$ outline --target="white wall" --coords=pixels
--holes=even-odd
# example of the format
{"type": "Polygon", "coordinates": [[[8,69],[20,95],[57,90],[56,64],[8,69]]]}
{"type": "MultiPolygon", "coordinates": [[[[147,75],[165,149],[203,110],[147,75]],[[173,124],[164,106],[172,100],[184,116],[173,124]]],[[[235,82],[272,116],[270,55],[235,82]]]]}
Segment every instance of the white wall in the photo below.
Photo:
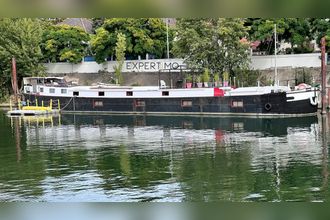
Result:
{"type": "MultiPolygon", "coordinates": [[[[186,65],[183,63],[183,59],[151,59],[147,60],[129,60],[125,61],[121,72],[157,72],[160,70],[170,70],[168,69],[175,70],[186,69],[186,65]]],[[[47,73],[57,74],[66,73],[97,73],[100,71],[114,72],[114,68],[117,64],[117,61],[110,61],[103,64],[98,64],[95,62],[83,62],[79,64],[61,63],[50,63],[44,64],[46,68],[47,73]]]]}
{"type": "MultiPolygon", "coordinates": [[[[308,54],[302,54],[282,55],[278,55],[276,60],[277,66],[277,67],[281,68],[286,67],[296,68],[297,67],[321,67],[321,58],[320,60],[321,54],[319,53],[312,53],[308,54]]],[[[275,56],[253,56],[251,60],[251,65],[249,66],[253,69],[259,70],[263,70],[276,67],[275,66],[275,56]]]]}
{"type": "MultiPolygon", "coordinates": [[[[152,59],[148,60],[131,60],[125,61],[122,72],[158,72],[159,70],[170,69],[175,70],[186,69],[183,59],[152,59]]],[[[95,62],[84,62],[79,64],[61,63],[49,63],[45,64],[47,73],[55,74],[76,73],[97,73],[100,71],[114,72],[115,61],[110,61],[103,64],[98,64],[95,62]]],[[[298,67],[321,67],[320,53],[313,53],[309,54],[277,55],[277,67],[281,68],[285,67],[289,67],[293,68],[298,67]]],[[[275,64],[275,56],[251,56],[251,63],[250,67],[253,69],[260,70],[274,68],[275,64]]]]}

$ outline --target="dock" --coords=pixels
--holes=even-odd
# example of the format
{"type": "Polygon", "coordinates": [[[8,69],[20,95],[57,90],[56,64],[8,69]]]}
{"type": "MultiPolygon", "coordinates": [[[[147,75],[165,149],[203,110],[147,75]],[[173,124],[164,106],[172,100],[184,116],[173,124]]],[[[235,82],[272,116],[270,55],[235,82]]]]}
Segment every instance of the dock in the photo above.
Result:
{"type": "Polygon", "coordinates": [[[19,103],[18,108],[19,109],[13,109],[11,103],[10,104],[10,111],[7,112],[7,115],[12,116],[29,116],[48,115],[55,115],[60,113],[60,105],[59,100],[57,101],[58,109],[53,109],[52,100],[50,100],[50,105],[45,107],[43,101],[41,106],[38,106],[38,103],[36,99],[35,101],[36,105],[34,106],[30,106],[30,102],[28,99],[27,104],[28,102],[28,106],[24,106],[22,107],[19,103]]]}
{"type": "Polygon", "coordinates": [[[51,115],[58,114],[61,112],[58,110],[25,110],[21,109],[23,110],[16,110],[8,111],[7,114],[11,116],[28,116],[45,115],[51,115]]]}

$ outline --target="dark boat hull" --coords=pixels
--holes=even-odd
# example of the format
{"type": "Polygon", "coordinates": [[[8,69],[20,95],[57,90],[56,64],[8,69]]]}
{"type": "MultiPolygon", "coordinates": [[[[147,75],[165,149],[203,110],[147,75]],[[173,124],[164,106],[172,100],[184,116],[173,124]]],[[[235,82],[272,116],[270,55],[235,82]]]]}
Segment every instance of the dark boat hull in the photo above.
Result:
{"type": "Polygon", "coordinates": [[[24,98],[32,103],[37,99],[39,104],[43,101],[46,106],[52,99],[55,107],[58,99],[59,100],[61,109],[65,112],[82,112],[115,113],[121,113],[140,114],[144,113],[157,114],[215,114],[242,115],[293,115],[312,114],[317,112],[317,105],[312,105],[309,99],[294,101],[287,101],[286,93],[273,93],[261,95],[237,96],[211,97],[172,98],[113,98],[99,97],[95,98],[77,97],[71,97],[41,96],[26,94],[24,98]],[[191,105],[186,106],[182,104],[185,101],[189,101],[191,105]],[[235,106],[239,101],[243,105],[235,106]]]}

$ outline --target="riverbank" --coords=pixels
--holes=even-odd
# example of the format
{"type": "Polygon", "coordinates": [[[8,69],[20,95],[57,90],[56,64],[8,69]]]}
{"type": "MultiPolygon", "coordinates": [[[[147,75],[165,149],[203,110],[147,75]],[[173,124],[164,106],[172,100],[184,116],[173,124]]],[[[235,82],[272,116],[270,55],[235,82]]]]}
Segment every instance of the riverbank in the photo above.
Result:
{"type": "Polygon", "coordinates": [[[0,110],[9,111],[10,109],[10,103],[0,103],[0,110]]]}

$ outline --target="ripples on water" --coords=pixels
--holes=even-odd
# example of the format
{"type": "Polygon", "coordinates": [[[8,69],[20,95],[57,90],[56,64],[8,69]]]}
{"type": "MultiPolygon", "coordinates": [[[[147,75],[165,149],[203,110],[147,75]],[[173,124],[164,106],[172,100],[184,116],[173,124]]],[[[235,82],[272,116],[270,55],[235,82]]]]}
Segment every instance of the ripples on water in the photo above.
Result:
{"type": "Polygon", "coordinates": [[[321,201],[328,200],[328,170],[326,134],[322,135],[321,122],[317,117],[265,119],[206,117],[169,117],[64,115],[60,117],[26,118],[10,118],[0,114],[0,130],[1,134],[0,153],[0,201],[321,201]]]}

